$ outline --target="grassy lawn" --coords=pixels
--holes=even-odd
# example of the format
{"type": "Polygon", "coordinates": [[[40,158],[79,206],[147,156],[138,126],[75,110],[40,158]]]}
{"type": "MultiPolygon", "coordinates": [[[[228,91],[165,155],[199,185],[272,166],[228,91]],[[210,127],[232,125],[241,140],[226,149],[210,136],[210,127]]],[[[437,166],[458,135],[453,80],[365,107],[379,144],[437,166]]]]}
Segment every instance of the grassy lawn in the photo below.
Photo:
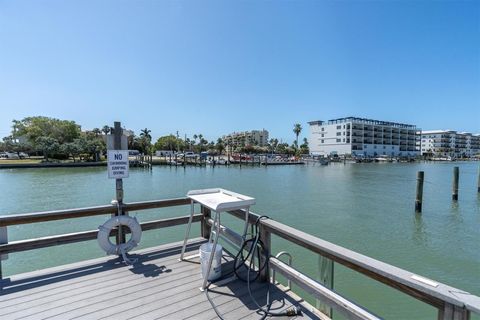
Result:
{"type": "Polygon", "coordinates": [[[29,164],[40,163],[41,161],[41,159],[0,159],[0,164],[29,164]]]}

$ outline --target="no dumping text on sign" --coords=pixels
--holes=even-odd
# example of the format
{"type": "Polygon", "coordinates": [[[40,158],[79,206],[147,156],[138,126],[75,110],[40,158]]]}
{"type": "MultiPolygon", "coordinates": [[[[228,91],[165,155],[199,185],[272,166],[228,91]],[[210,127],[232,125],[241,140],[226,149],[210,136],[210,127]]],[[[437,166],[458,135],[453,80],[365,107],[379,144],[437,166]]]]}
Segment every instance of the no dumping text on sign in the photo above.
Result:
{"type": "Polygon", "coordinates": [[[108,174],[108,178],[113,179],[117,179],[128,178],[129,174],[129,169],[128,150],[108,150],[107,152],[108,174]]]}

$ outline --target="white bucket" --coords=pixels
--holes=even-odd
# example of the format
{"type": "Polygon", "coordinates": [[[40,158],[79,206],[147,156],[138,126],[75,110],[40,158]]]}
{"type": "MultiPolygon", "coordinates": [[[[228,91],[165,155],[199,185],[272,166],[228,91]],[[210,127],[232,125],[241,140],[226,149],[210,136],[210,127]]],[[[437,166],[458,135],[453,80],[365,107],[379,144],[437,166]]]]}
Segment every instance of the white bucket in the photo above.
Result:
{"type": "MultiPolygon", "coordinates": [[[[221,268],[222,250],[222,246],[219,244],[217,244],[215,250],[214,258],[213,260],[208,279],[208,281],[213,281],[217,279],[221,276],[221,268]]],[[[204,279],[207,273],[208,264],[210,257],[213,245],[212,243],[206,243],[201,245],[199,250],[200,254],[200,260],[202,275],[204,279]]]]}

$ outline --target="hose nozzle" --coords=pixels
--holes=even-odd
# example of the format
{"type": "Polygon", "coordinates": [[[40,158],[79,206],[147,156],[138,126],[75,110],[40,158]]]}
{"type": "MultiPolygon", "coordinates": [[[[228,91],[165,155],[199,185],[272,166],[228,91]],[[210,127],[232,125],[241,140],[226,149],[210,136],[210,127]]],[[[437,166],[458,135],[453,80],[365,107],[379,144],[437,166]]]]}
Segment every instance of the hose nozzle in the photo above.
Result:
{"type": "Polygon", "coordinates": [[[299,315],[298,316],[302,315],[302,313],[301,308],[294,306],[286,310],[286,315],[289,316],[295,316],[299,315]]]}

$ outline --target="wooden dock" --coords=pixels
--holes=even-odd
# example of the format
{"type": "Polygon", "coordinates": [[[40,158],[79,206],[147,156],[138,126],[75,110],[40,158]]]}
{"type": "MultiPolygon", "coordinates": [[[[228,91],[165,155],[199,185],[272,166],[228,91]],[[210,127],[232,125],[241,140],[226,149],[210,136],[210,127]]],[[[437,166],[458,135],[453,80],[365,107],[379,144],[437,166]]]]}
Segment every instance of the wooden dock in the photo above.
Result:
{"type": "MultiPolygon", "coordinates": [[[[132,266],[127,266],[119,259],[112,256],[14,276],[0,281],[0,319],[132,319],[215,319],[216,315],[204,292],[199,291],[202,281],[197,257],[190,262],[178,260],[180,252],[180,242],[134,252],[131,256],[139,260],[132,266]]],[[[247,291],[246,283],[236,280],[213,288],[210,294],[219,311],[229,319],[248,319],[261,317],[256,313],[257,308],[251,300],[247,291]]],[[[303,311],[302,319],[323,319],[309,310],[313,308],[288,291],[279,286],[270,285],[272,308],[277,311],[293,306],[301,306],[303,311]]],[[[266,283],[255,283],[251,285],[254,296],[261,304],[266,305],[266,283]]],[[[192,241],[188,248],[190,254],[197,253],[199,245],[206,239],[192,241]]],[[[229,273],[232,257],[225,254],[224,258],[223,273],[229,273]]]]}
{"type": "MultiPolygon", "coordinates": [[[[124,265],[119,258],[114,256],[7,277],[2,274],[2,263],[0,259],[0,319],[69,319],[73,318],[94,319],[108,318],[123,319],[131,318],[148,319],[215,319],[216,315],[204,293],[200,292],[201,280],[199,265],[194,262],[179,262],[180,248],[179,242],[134,252],[133,257],[139,260],[132,266],[124,265]]],[[[367,320],[377,320],[381,318],[349,298],[341,295],[334,290],[335,265],[341,265],[367,277],[376,282],[384,284],[437,309],[437,320],[468,320],[472,314],[480,314],[480,297],[347,249],[271,219],[260,219],[259,215],[249,212],[249,223],[258,225],[260,238],[268,256],[259,257],[270,267],[260,270],[260,282],[252,284],[253,294],[261,303],[265,304],[265,288],[270,285],[274,308],[285,308],[301,304],[304,314],[302,319],[328,319],[333,310],[348,319],[367,320]],[[280,259],[287,252],[272,252],[272,236],[288,241],[318,257],[319,280],[313,279],[295,265],[280,259]],[[289,282],[295,285],[292,292],[274,282],[274,272],[281,275],[289,282]],[[317,304],[315,309],[294,294],[300,292],[303,299],[315,299],[317,304]]],[[[177,198],[127,203],[115,203],[100,206],[0,216],[0,255],[10,254],[54,246],[97,239],[99,230],[95,229],[65,234],[45,236],[41,238],[9,241],[7,229],[18,225],[102,215],[107,217],[150,209],[185,206],[190,204],[190,198],[177,198]]],[[[236,281],[214,288],[212,295],[214,303],[227,319],[260,318],[243,282],[236,281]]],[[[197,253],[199,245],[209,237],[213,220],[209,208],[200,206],[191,220],[199,226],[202,239],[197,239],[189,246],[189,251],[197,253]]],[[[189,216],[178,216],[170,218],[140,222],[141,229],[145,232],[158,229],[188,224],[189,216]]],[[[222,224],[220,232],[225,241],[238,248],[242,242],[242,236],[234,230],[222,224]]],[[[126,241],[121,237],[126,231],[120,228],[111,232],[120,244],[126,241]]],[[[236,218],[244,220],[246,212],[242,209],[226,212],[236,218]]],[[[226,262],[224,271],[228,271],[229,256],[225,256],[226,262]]],[[[182,208],[180,212],[187,212],[187,208],[182,208]]]]}

